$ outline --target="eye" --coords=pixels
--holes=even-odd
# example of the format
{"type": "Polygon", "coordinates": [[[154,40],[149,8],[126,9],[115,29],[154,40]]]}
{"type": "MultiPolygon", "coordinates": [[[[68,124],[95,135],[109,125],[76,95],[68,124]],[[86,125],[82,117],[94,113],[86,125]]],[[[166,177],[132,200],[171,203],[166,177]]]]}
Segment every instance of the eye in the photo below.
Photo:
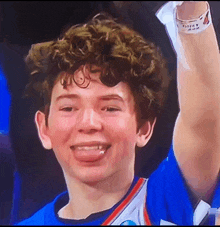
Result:
{"type": "Polygon", "coordinates": [[[115,107],[105,107],[101,109],[107,112],[114,112],[119,111],[122,109],[115,107]]]}
{"type": "Polygon", "coordinates": [[[59,109],[61,110],[59,111],[70,112],[72,111],[77,108],[69,107],[64,107],[59,109]]]}

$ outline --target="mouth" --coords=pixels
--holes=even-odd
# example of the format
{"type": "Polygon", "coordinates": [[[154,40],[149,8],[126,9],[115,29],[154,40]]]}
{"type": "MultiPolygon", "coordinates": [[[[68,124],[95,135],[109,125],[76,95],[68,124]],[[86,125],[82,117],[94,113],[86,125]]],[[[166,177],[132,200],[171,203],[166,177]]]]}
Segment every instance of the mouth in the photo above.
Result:
{"type": "Polygon", "coordinates": [[[103,158],[107,152],[111,145],[106,143],[94,142],[90,142],[92,143],[82,143],[74,145],[70,147],[73,152],[74,156],[75,156],[76,160],[83,162],[94,162],[99,160],[103,158]]]}

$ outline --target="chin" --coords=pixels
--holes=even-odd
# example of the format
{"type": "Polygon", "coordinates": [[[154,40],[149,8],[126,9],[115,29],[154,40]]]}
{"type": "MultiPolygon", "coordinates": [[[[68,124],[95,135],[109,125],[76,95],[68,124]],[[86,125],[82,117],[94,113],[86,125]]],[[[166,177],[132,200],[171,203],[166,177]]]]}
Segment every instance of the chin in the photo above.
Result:
{"type": "Polygon", "coordinates": [[[111,174],[107,172],[108,171],[104,168],[100,168],[100,165],[99,167],[81,168],[76,172],[72,170],[72,171],[68,173],[70,174],[66,174],[71,178],[77,179],[77,181],[78,181],[89,184],[94,184],[104,180],[108,178],[111,174]]]}
{"type": "Polygon", "coordinates": [[[86,184],[93,185],[98,183],[104,180],[105,179],[107,179],[105,177],[101,176],[86,176],[82,178],[81,177],[81,181],[86,184]]]}
{"type": "Polygon", "coordinates": [[[107,177],[108,179],[108,174],[104,171],[99,170],[101,169],[97,170],[99,169],[96,169],[92,170],[88,171],[90,172],[86,172],[82,174],[81,175],[81,180],[86,183],[97,183],[106,179],[107,177]]]}

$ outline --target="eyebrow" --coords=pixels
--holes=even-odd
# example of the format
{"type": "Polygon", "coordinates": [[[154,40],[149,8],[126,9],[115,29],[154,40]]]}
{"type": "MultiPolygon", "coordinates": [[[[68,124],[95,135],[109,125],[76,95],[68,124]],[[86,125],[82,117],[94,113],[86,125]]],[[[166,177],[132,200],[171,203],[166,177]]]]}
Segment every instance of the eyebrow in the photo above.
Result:
{"type": "MultiPolygon", "coordinates": [[[[109,95],[104,95],[97,98],[104,101],[116,100],[120,100],[118,101],[124,102],[124,99],[120,96],[116,94],[107,94],[109,95]]],[[[67,98],[70,99],[79,99],[80,97],[79,95],[75,94],[64,94],[59,96],[58,96],[55,101],[57,102],[61,99],[67,98]]]]}
{"type": "Polygon", "coordinates": [[[79,95],[75,94],[64,94],[59,96],[58,96],[55,101],[57,102],[61,99],[67,98],[70,99],[79,99],[80,98],[79,95]]]}
{"type": "Polygon", "coordinates": [[[108,101],[111,100],[118,100],[124,102],[124,99],[120,96],[116,94],[110,94],[108,95],[100,96],[99,99],[102,100],[108,101]]]}

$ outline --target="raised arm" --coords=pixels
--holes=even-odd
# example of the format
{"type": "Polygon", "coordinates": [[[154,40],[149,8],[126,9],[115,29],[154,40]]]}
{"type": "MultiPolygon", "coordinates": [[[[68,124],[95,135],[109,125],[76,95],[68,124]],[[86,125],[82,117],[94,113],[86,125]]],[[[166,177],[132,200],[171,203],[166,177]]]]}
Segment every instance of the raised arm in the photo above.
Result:
{"type": "MultiPolygon", "coordinates": [[[[213,25],[211,24],[204,30],[197,33],[189,34],[182,32],[178,32],[177,45],[177,75],[178,93],[180,112],[177,119],[174,130],[173,141],[175,155],[184,176],[188,184],[197,196],[208,201],[214,190],[216,183],[220,167],[220,63],[219,49],[213,25]]],[[[207,2],[203,1],[185,1],[181,6],[177,6],[177,16],[179,19],[186,20],[197,18],[207,10],[207,2]]]]}

